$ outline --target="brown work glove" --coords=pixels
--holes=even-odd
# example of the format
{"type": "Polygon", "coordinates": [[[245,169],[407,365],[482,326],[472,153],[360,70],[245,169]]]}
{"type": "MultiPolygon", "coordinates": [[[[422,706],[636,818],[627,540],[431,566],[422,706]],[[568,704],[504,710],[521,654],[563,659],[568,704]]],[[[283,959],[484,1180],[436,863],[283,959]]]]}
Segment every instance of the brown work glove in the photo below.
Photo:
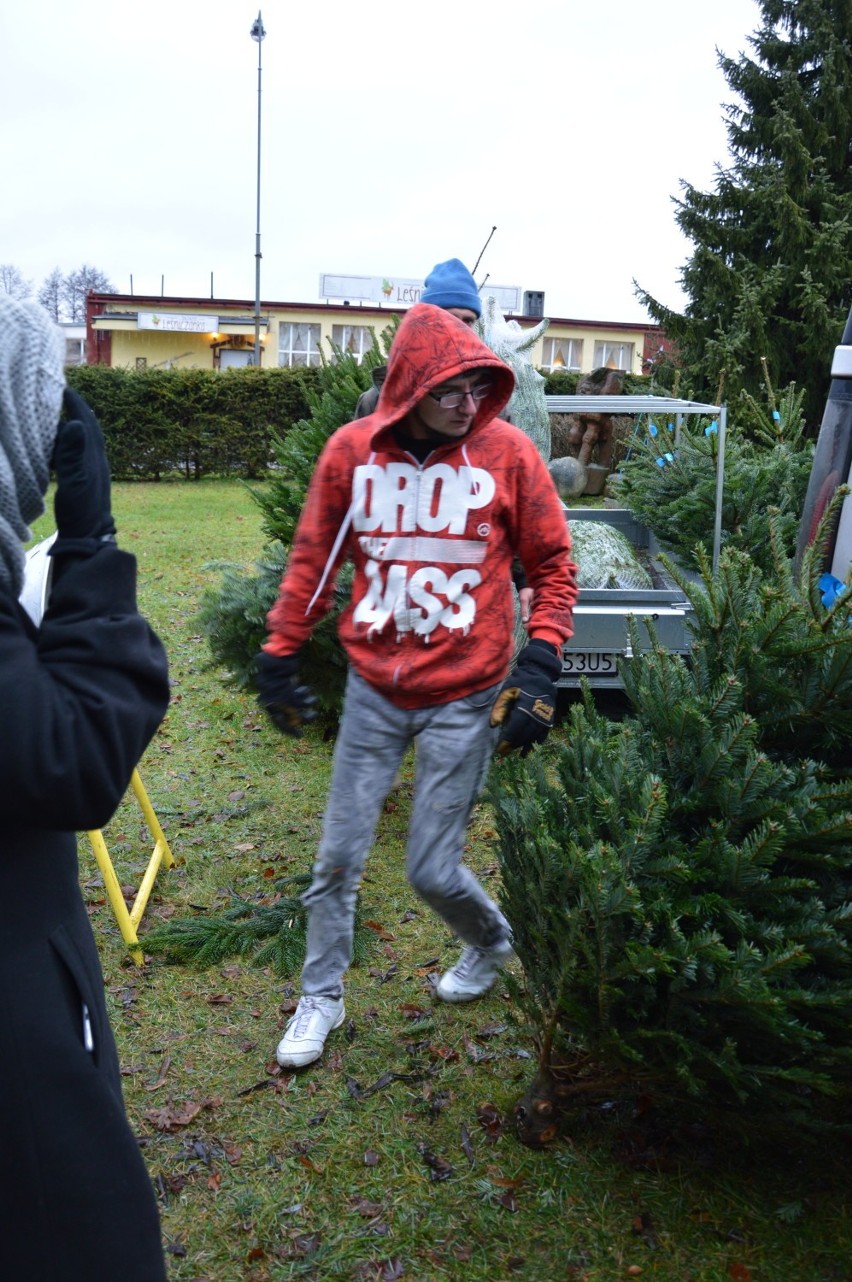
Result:
{"type": "Polygon", "coordinates": [[[515,667],[499,692],[490,717],[490,725],[503,727],[496,750],[497,754],[503,756],[517,749],[525,757],[534,746],[544,741],[554,721],[556,702],[556,682],[562,670],[562,662],[553,645],[541,639],[533,639],[519,654],[515,667]]]}

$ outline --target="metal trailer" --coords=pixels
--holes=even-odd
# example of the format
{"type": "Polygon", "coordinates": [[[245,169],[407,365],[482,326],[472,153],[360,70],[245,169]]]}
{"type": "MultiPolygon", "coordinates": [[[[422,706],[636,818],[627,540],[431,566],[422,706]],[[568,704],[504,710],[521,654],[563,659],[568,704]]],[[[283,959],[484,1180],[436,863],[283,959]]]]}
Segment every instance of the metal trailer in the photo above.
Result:
{"type": "MultiPolygon", "coordinates": [[[[610,524],[627,537],[653,581],[653,587],[645,589],[581,589],[574,610],[574,634],[564,646],[562,675],[557,684],[566,688],[578,687],[584,678],[593,689],[622,689],[617,660],[633,656],[627,621],[630,616],[637,621],[641,649],[651,648],[650,634],[643,622],[651,623],[658,642],[673,654],[687,655],[691,646],[687,620],[693,606],[681,588],[674,582],[659,559],[659,548],[653,533],[626,508],[565,507],[566,521],[594,520],[610,524]]],[[[665,417],[672,426],[676,444],[685,416],[705,415],[716,420],[718,436],[715,516],[713,542],[713,570],[717,568],[721,542],[721,522],[726,426],[726,407],[677,399],[648,396],[546,396],[549,413],[585,413],[665,417]]]]}

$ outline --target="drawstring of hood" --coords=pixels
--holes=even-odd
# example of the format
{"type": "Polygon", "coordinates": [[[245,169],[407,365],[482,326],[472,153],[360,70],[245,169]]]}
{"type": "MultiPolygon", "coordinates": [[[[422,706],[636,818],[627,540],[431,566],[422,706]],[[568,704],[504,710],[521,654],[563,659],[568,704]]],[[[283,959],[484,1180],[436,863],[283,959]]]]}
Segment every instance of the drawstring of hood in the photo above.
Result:
{"type": "MultiPolygon", "coordinates": [[[[305,617],[309,617],[317,600],[322,594],[338,555],[357,510],[364,506],[364,497],[362,493],[353,496],[343,521],[339,528],[331,551],[326,561],[321,577],[305,611],[305,617]]],[[[376,455],[373,450],[368,459],[368,465],[374,461],[376,455]]]]}
{"type": "MultiPolygon", "coordinates": [[[[399,423],[423,398],[427,389],[474,369],[487,369],[493,372],[493,386],[488,395],[479,403],[471,430],[481,421],[488,421],[506,404],[514,389],[514,376],[510,368],[495,356],[467,326],[442,309],[428,304],[418,304],[407,313],[399,329],[391,354],[378,406],[372,417],[375,423],[373,442],[395,423],[399,423]],[[432,351],[432,374],[424,376],[412,359],[411,343],[419,359],[424,352],[432,351]]],[[[305,617],[309,617],[318,600],[322,599],[329,578],[357,511],[365,504],[364,494],[355,492],[337,534],[320,578],[305,610],[305,617]]],[[[471,479],[472,494],[478,493],[479,488],[464,440],[460,447],[471,479]]],[[[369,634],[382,631],[386,618],[380,623],[375,621],[369,630],[369,634]]],[[[374,462],[377,451],[373,447],[366,462],[368,466],[374,462]]]]}

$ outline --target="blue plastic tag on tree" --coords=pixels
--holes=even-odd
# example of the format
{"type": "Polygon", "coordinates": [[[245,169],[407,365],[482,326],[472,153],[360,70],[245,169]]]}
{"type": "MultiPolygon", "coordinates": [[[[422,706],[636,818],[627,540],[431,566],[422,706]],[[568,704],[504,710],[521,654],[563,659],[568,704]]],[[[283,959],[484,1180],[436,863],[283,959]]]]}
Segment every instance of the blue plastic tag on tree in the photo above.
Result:
{"type": "Polygon", "coordinates": [[[821,600],[824,607],[829,609],[841,598],[848,593],[849,589],[845,583],[829,572],[825,572],[819,577],[818,584],[821,594],[821,600]]]}

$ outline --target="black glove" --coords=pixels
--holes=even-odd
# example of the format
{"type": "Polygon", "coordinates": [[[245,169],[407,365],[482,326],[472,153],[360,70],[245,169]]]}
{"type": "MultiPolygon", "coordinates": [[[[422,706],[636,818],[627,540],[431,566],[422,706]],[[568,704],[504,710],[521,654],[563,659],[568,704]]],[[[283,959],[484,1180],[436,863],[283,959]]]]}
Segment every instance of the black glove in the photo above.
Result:
{"type": "Polygon", "coordinates": [[[115,525],[110,508],[110,475],[101,428],[93,412],[84,400],[69,388],[64,393],[65,419],[59,423],[53,460],[57,481],[54,507],[58,536],[49,551],[53,556],[71,553],[82,556],[90,556],[108,542],[115,542],[115,525]]]}
{"type": "Polygon", "coordinates": [[[506,680],[498,695],[490,717],[491,726],[502,726],[502,733],[496,749],[497,754],[503,756],[516,749],[525,757],[534,745],[543,742],[554,721],[556,700],[556,681],[562,670],[562,663],[553,645],[540,639],[533,639],[520,653],[513,671],[506,680]]]}
{"type": "Polygon", "coordinates": [[[303,725],[314,721],[318,715],[315,708],[316,698],[307,686],[298,684],[298,655],[276,656],[262,650],[255,660],[255,679],[258,692],[258,700],[278,730],[293,737],[301,737],[303,725]]]}

